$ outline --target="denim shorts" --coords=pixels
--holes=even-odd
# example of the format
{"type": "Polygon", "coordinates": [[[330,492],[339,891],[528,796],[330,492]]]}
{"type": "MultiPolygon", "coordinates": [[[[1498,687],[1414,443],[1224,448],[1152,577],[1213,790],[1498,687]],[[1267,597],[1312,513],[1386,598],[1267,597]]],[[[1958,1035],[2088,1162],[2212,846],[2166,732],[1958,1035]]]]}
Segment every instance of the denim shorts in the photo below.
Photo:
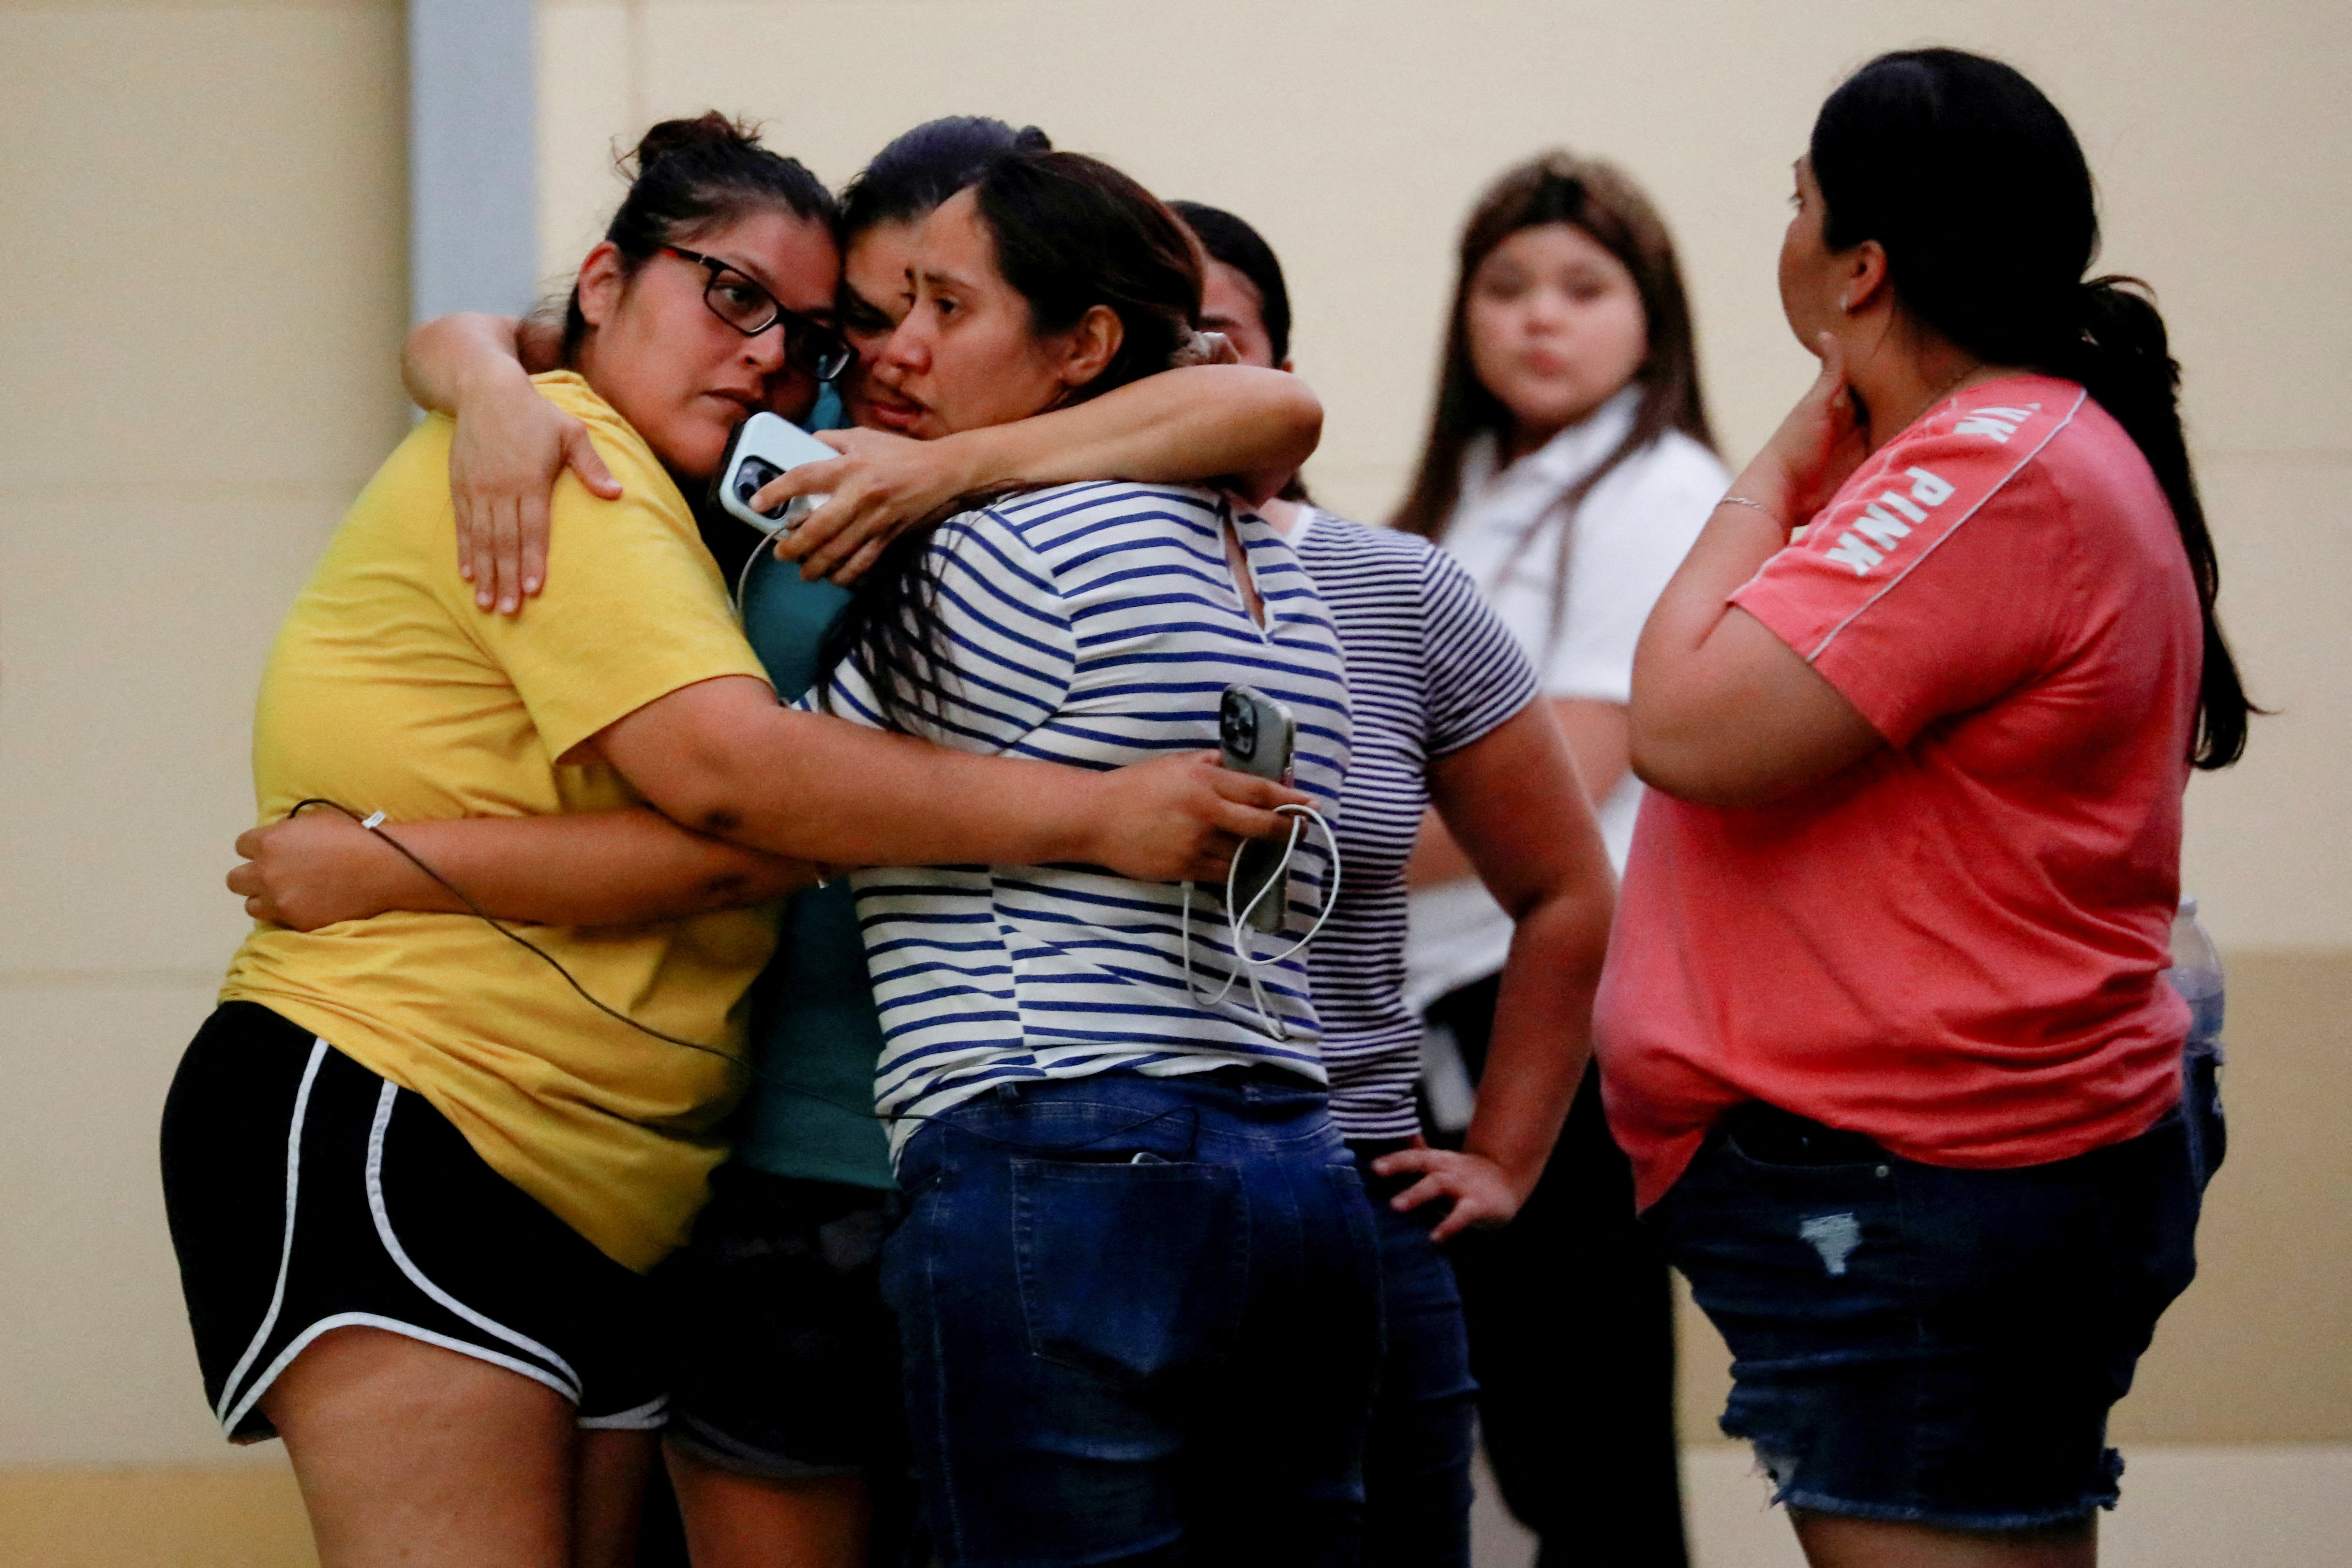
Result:
{"type": "Polygon", "coordinates": [[[883,1249],[883,1292],[898,1314],[904,1350],[909,1431],[927,1519],[946,1568],[1202,1563],[1355,1568],[1364,1500],[1362,1454],[1381,1343],[1378,1244],[1362,1182],[1316,1087],[1286,1073],[1223,1071],[1166,1079],[1123,1072],[1004,1085],[929,1120],[904,1147],[899,1170],[910,1209],[883,1249]]]}
{"type": "Polygon", "coordinates": [[[2159,1315],[2194,1277],[2193,1239],[2206,1179],[2221,1148],[2218,1101],[2194,1072],[2185,1102],[2138,1137],[2063,1161],[2014,1169],[1965,1170],[1906,1161],[1870,1141],[1755,1102],[1735,1109],[1713,1132],[1688,1170],[1647,1216],[1734,1354],[1734,1388],[1720,1424],[1726,1435],[1750,1440],[1777,1488],[1774,1500],[1823,1513],[1967,1531],[2000,1531],[2066,1526],[2116,1503],[2123,1460],[2105,1441],[2108,1408],[2126,1392],[2159,1315]]]}
{"type": "Polygon", "coordinates": [[[667,1440],[705,1463],[754,1478],[786,1480],[837,1474],[870,1475],[886,1490],[905,1469],[898,1338],[878,1289],[879,1249],[901,1210],[898,1192],[778,1176],[730,1162],[713,1174],[713,1197],[698,1218],[690,1242],[656,1275],[670,1310],[671,1399],[667,1440]]]}

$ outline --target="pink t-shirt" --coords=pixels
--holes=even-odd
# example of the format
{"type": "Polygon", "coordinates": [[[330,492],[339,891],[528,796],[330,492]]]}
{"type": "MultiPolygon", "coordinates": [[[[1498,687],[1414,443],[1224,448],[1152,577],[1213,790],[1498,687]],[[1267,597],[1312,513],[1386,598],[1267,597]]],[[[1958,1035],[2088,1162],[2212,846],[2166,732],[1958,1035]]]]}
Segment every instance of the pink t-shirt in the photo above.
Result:
{"type": "Polygon", "coordinates": [[[2174,518],[2149,466],[2122,427],[2072,382],[2020,375],[1954,397],[1874,455],[1793,543],[1731,597],[1828,678],[1889,745],[1781,803],[1712,809],[1651,793],[1639,821],[1596,1010],[1609,1120],[1634,1166],[1642,1207],[1664,1196],[1725,1110],[1752,1098],[1874,1138],[1905,1157],[1953,1167],[2010,1167],[2062,1159],[2137,1134],[2175,1103],[2187,1009],[2165,982],[2202,640],[2199,602],[2174,518]]]}

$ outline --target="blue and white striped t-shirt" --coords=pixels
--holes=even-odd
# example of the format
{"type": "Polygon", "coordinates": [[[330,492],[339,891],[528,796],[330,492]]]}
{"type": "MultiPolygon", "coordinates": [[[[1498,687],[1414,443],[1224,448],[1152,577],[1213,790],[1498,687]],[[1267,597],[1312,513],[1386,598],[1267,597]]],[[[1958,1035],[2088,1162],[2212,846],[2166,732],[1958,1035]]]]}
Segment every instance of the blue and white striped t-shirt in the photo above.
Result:
{"type": "MultiPolygon", "coordinates": [[[[1238,592],[1223,548],[1227,505],[1206,490],[1109,482],[1049,487],[955,517],[937,530],[931,548],[951,691],[931,736],[948,746],[1102,769],[1217,745],[1219,700],[1226,685],[1244,681],[1289,707],[1298,725],[1295,783],[1328,815],[1335,814],[1348,756],[1350,709],[1333,622],[1287,544],[1255,514],[1234,519],[1271,622],[1261,632],[1238,592]]],[[[1213,1008],[1189,996],[1181,955],[1179,886],[1141,883],[1086,866],[963,866],[861,870],[853,878],[886,1043],[877,1079],[877,1109],[891,1122],[895,1151],[929,1117],[1007,1079],[1076,1078],[1115,1069],[1164,1076],[1235,1065],[1273,1064],[1324,1082],[1303,957],[1259,972],[1265,997],[1286,1038],[1276,1038],[1257,1013],[1245,983],[1213,1008]]],[[[1292,863],[1290,934],[1259,938],[1261,953],[1297,940],[1322,899],[1328,860],[1311,833],[1292,863]]],[[[1216,900],[1194,896],[1192,965],[1204,995],[1223,984],[1226,925],[1216,900]]],[[[878,727],[882,721],[866,677],[845,664],[829,688],[832,710],[878,727]]]]}
{"type": "Polygon", "coordinates": [[[1538,695],[1537,676],[1522,649],[1460,565],[1423,539],[1303,508],[1290,541],[1333,617],[1347,663],[1354,726],[1339,821],[1341,887],[1334,915],[1309,954],[1310,991],[1322,1026],[1322,1051],[1332,1091],[1331,1113],[1347,1138],[1374,1140],[1411,1136],[1419,1131],[1414,1098],[1423,1024],[1403,998],[1408,899],[1403,875],[1428,800],[1429,763],[1475,742],[1524,709],[1538,695]]]}

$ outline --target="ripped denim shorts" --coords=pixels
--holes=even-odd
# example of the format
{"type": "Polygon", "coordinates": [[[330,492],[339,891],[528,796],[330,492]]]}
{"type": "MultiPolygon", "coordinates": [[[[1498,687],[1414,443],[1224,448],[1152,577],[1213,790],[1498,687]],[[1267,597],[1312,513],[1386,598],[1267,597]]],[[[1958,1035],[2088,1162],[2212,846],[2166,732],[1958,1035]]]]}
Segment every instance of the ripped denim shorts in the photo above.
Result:
{"type": "Polygon", "coordinates": [[[2193,1239],[2205,1182],[2221,1149],[2218,1103],[2207,1067],[2192,1069],[2187,1100],[2141,1136],[2061,1162],[2006,1170],[1962,1170],[1903,1160],[1869,1140],[1757,1102],[1736,1108],[1716,1128],[1688,1170],[1647,1216],[1734,1354],[1734,1387],[1720,1424],[1726,1435],[1751,1441],[1776,1486],[1774,1500],[1822,1513],[1986,1532],[2072,1525],[2116,1502],[2122,1459],[2105,1442],[2107,1410],[2126,1392],[2158,1316],[2195,1274],[2193,1239]]]}

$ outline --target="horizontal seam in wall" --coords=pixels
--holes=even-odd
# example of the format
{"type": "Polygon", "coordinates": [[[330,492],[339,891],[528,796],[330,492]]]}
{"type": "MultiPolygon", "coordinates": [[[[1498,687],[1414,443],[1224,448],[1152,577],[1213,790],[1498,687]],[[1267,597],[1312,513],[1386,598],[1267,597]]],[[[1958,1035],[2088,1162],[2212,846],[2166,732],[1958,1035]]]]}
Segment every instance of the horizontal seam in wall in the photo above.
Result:
{"type": "Polygon", "coordinates": [[[220,985],[223,972],[218,968],[190,968],[139,969],[0,969],[0,990],[39,989],[97,989],[147,990],[200,987],[213,989],[220,985]]]}
{"type": "Polygon", "coordinates": [[[2352,451],[2323,448],[2297,449],[2266,449],[2197,448],[2192,451],[2193,459],[2200,464],[2275,464],[2298,466],[2329,466],[2352,465],[2352,451]]]}
{"type": "Polygon", "coordinates": [[[89,0],[10,0],[9,11],[37,15],[86,15],[103,10],[137,16],[143,14],[169,15],[190,12],[263,12],[384,14],[400,12],[403,0],[126,0],[121,4],[99,5],[89,0]]]}
{"type": "Polygon", "coordinates": [[[153,481],[81,480],[67,482],[19,482],[0,478],[0,499],[82,501],[110,504],[125,497],[165,498],[184,502],[247,501],[257,499],[299,500],[323,497],[346,505],[365,477],[354,484],[328,479],[289,481],[223,481],[192,478],[153,481]]]}

